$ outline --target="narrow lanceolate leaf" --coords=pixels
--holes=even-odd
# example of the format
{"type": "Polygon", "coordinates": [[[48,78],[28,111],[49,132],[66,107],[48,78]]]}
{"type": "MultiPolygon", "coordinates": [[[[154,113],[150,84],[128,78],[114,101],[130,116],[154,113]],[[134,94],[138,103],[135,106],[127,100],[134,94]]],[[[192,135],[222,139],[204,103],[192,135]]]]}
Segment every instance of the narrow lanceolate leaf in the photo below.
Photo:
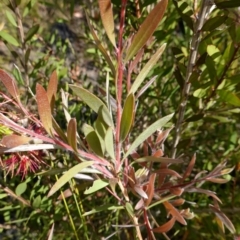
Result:
{"type": "Polygon", "coordinates": [[[114,47],[116,46],[114,30],[114,20],[113,16],[112,5],[111,0],[98,0],[99,8],[102,21],[103,25],[109,39],[112,43],[114,47]]]}
{"type": "Polygon", "coordinates": [[[149,206],[149,205],[152,201],[154,195],[155,189],[154,191],[154,186],[156,177],[156,173],[154,173],[150,175],[149,180],[149,181],[146,192],[148,196],[148,198],[145,202],[145,206],[149,206]]]}
{"type": "Polygon", "coordinates": [[[49,81],[47,89],[47,94],[49,101],[50,102],[51,102],[53,97],[56,98],[57,89],[58,83],[58,79],[56,69],[52,74],[49,81]]]}
{"type": "Polygon", "coordinates": [[[11,134],[13,135],[4,136],[1,141],[2,142],[0,143],[8,148],[12,148],[28,143],[32,138],[24,136],[17,135],[15,134],[11,134]]]}
{"type": "Polygon", "coordinates": [[[114,142],[113,137],[113,133],[112,128],[109,127],[106,132],[105,138],[104,141],[105,139],[106,152],[108,153],[112,160],[115,160],[114,142]]]}
{"type": "Polygon", "coordinates": [[[156,157],[150,156],[147,156],[140,158],[134,161],[135,162],[139,163],[148,162],[153,162],[168,163],[173,163],[177,164],[178,163],[182,163],[183,161],[184,160],[170,158],[164,157],[156,157]]]}
{"type": "Polygon", "coordinates": [[[188,225],[187,224],[185,220],[181,215],[177,209],[170,203],[167,201],[163,203],[165,207],[169,214],[170,214],[179,222],[184,225],[188,225]]]}
{"type": "Polygon", "coordinates": [[[230,221],[226,215],[217,208],[211,205],[210,206],[211,210],[214,212],[218,219],[219,218],[223,224],[227,227],[232,234],[234,234],[236,231],[234,226],[231,221],[230,221]]]}
{"type": "Polygon", "coordinates": [[[154,229],[153,228],[153,232],[160,233],[164,233],[169,231],[170,230],[171,230],[175,223],[176,219],[174,217],[166,223],[154,229]]]}
{"type": "Polygon", "coordinates": [[[121,119],[120,130],[120,140],[123,141],[124,141],[127,136],[128,135],[130,130],[133,123],[134,115],[135,115],[134,113],[135,99],[133,94],[130,94],[127,98],[125,103],[124,106],[121,119]]]}
{"type": "Polygon", "coordinates": [[[108,53],[101,43],[90,22],[90,20],[86,12],[85,12],[88,25],[95,42],[96,45],[103,55],[109,66],[114,77],[116,74],[116,73],[114,65],[112,60],[108,53]]]}
{"type": "Polygon", "coordinates": [[[240,98],[233,93],[229,91],[223,90],[218,90],[217,92],[221,100],[228,103],[229,104],[236,106],[238,106],[239,108],[240,104],[240,98]]]}
{"type": "Polygon", "coordinates": [[[39,112],[40,119],[44,127],[48,134],[52,135],[53,130],[52,123],[52,119],[51,110],[47,94],[44,88],[39,84],[37,84],[36,89],[36,97],[38,109],[38,114],[39,112]]]}
{"type": "Polygon", "coordinates": [[[31,40],[34,35],[38,32],[40,26],[41,25],[38,24],[34,25],[34,26],[30,28],[25,37],[25,43],[30,40],[31,40]]]}
{"type": "Polygon", "coordinates": [[[134,37],[132,42],[126,54],[125,62],[129,61],[146,43],[148,40],[153,34],[161,20],[162,19],[168,3],[168,0],[161,0],[148,15],[140,27],[140,28],[134,37]]]}
{"type": "Polygon", "coordinates": [[[166,47],[166,44],[163,44],[151,58],[143,68],[138,75],[131,88],[129,93],[131,94],[132,93],[134,94],[138,89],[147,76],[149,72],[150,72],[157,62],[162,54],[166,47]]]}
{"type": "Polygon", "coordinates": [[[14,45],[14,46],[18,47],[19,45],[18,41],[11,35],[4,31],[0,31],[0,38],[1,38],[10,44],[14,45]]]}
{"type": "Polygon", "coordinates": [[[90,194],[95,192],[103,188],[104,188],[109,185],[109,183],[104,181],[100,179],[97,179],[99,180],[95,180],[93,183],[93,186],[86,190],[85,190],[84,194],[90,194]]]}
{"type": "Polygon", "coordinates": [[[10,77],[10,75],[4,71],[5,70],[0,69],[0,79],[6,88],[9,94],[14,98],[18,100],[19,100],[19,91],[17,87],[16,83],[12,77],[10,77]]]}
{"type": "Polygon", "coordinates": [[[58,179],[56,183],[53,185],[48,194],[48,198],[49,197],[55,193],[57,191],[64,185],[72,178],[78,173],[82,171],[81,170],[90,166],[93,165],[94,162],[92,161],[86,161],[88,162],[83,162],[75,166],[69,170],[62,176],[58,179]]]}
{"type": "Polygon", "coordinates": [[[125,154],[123,158],[124,159],[130,154],[142,143],[158,129],[162,128],[172,117],[175,114],[170,114],[158,120],[151,125],[143,132],[136,138],[128,150],[125,154]]]}
{"type": "Polygon", "coordinates": [[[71,119],[68,124],[67,133],[68,142],[71,147],[77,152],[77,128],[76,119],[71,119]]]}
{"type": "Polygon", "coordinates": [[[94,128],[87,124],[84,124],[82,130],[83,131],[86,138],[88,144],[91,150],[99,156],[103,157],[103,153],[101,143],[97,134],[94,129],[94,128]]]}
{"type": "Polygon", "coordinates": [[[112,118],[111,117],[110,113],[107,108],[105,104],[97,97],[93,94],[85,89],[81,87],[73,85],[70,85],[70,87],[76,95],[82,99],[91,109],[97,113],[102,109],[102,115],[103,119],[108,126],[113,126],[112,118]]]}
{"type": "Polygon", "coordinates": [[[192,171],[195,164],[196,158],[196,154],[194,154],[185,172],[182,179],[182,182],[187,178],[189,177],[192,171]]]}

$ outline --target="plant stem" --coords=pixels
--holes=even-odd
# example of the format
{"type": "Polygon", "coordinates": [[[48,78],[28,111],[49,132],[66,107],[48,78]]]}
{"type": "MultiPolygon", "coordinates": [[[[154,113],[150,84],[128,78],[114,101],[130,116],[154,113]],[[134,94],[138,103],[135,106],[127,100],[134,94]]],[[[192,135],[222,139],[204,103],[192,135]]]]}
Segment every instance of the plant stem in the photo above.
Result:
{"type": "Polygon", "coordinates": [[[177,147],[179,143],[181,135],[181,131],[182,123],[184,118],[185,112],[191,86],[191,84],[189,81],[193,71],[193,69],[196,63],[197,59],[198,48],[199,46],[201,35],[201,30],[209,12],[211,5],[211,0],[203,0],[203,1],[200,12],[199,13],[196,20],[193,31],[193,34],[190,46],[190,51],[187,68],[185,80],[184,85],[182,92],[181,100],[178,112],[178,116],[176,125],[175,130],[175,134],[173,142],[172,154],[171,157],[174,158],[176,157],[177,147]]]}
{"type": "Polygon", "coordinates": [[[24,32],[24,31],[21,17],[19,9],[15,0],[9,0],[12,7],[15,13],[17,21],[19,35],[21,43],[21,47],[22,53],[23,58],[19,57],[21,63],[24,69],[24,77],[26,82],[26,86],[29,88],[28,64],[27,63],[25,60],[26,52],[26,47],[24,37],[25,39],[24,32]]]}
{"type": "Polygon", "coordinates": [[[123,38],[124,24],[127,0],[122,0],[120,16],[120,23],[118,39],[117,59],[118,65],[117,79],[116,90],[117,106],[116,127],[116,172],[118,172],[121,164],[121,151],[120,132],[120,127],[122,111],[122,102],[121,104],[122,98],[123,73],[124,67],[122,62],[122,58],[123,38]]]}

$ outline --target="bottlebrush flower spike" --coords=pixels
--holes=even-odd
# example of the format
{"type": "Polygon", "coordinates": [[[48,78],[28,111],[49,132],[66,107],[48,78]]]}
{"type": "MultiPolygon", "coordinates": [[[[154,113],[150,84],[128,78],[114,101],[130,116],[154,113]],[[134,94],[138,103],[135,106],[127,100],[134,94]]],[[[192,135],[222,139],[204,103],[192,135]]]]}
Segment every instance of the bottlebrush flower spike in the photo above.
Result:
{"type": "Polygon", "coordinates": [[[38,158],[42,155],[40,154],[36,154],[35,152],[31,152],[30,154],[29,152],[29,156],[25,155],[15,154],[5,160],[5,167],[7,170],[7,175],[10,171],[12,174],[12,178],[14,174],[15,171],[15,175],[22,175],[22,179],[26,176],[28,172],[33,172],[34,174],[39,167],[39,163],[43,163],[43,161],[38,158]]]}

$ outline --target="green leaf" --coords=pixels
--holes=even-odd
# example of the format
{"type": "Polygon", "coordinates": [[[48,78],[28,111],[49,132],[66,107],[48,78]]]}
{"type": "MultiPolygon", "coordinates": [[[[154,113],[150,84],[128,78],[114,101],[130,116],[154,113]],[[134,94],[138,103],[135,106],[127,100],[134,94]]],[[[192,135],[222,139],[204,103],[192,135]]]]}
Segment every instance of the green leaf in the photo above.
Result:
{"type": "Polygon", "coordinates": [[[123,158],[124,159],[134,150],[150,136],[157,130],[161,128],[172,118],[174,114],[170,114],[158,120],[151,125],[143,132],[137,137],[131,145],[127,152],[125,154],[123,158]]]}
{"type": "Polygon", "coordinates": [[[168,0],[161,0],[148,15],[144,21],[141,25],[138,31],[134,37],[132,42],[126,53],[125,62],[125,63],[131,59],[146,43],[151,36],[152,36],[158,25],[162,19],[168,4],[168,0]]]}
{"type": "Polygon", "coordinates": [[[114,30],[115,30],[114,23],[113,15],[112,6],[111,0],[98,0],[99,8],[100,13],[103,25],[109,39],[112,43],[114,47],[116,46],[114,30]]]}
{"type": "Polygon", "coordinates": [[[169,163],[182,163],[183,161],[184,160],[176,159],[169,158],[163,157],[156,157],[150,156],[147,156],[140,158],[134,161],[133,163],[137,163],[150,162],[154,162],[169,163]]]}
{"type": "Polygon", "coordinates": [[[19,45],[18,41],[12,36],[6,32],[4,31],[0,31],[0,37],[4,40],[10,44],[14,45],[14,46],[18,47],[19,45]]]}
{"type": "Polygon", "coordinates": [[[93,128],[89,125],[85,123],[82,129],[86,138],[88,144],[92,151],[98,155],[99,156],[103,157],[103,150],[101,144],[101,143],[97,134],[93,128]]]}
{"type": "Polygon", "coordinates": [[[31,28],[29,29],[25,37],[25,43],[30,40],[31,40],[35,33],[36,34],[38,32],[40,25],[38,24],[36,25],[35,25],[31,28]]]}
{"type": "Polygon", "coordinates": [[[26,191],[27,187],[27,183],[25,182],[23,182],[19,184],[16,188],[15,192],[17,196],[20,196],[26,191]]]}
{"type": "Polygon", "coordinates": [[[92,161],[85,161],[87,162],[83,162],[75,166],[69,170],[62,176],[57,180],[57,181],[52,187],[49,192],[47,196],[49,197],[55,193],[57,191],[64,185],[72,178],[78,173],[82,171],[85,168],[90,166],[94,164],[94,162],[92,161]]]}
{"type": "Polygon", "coordinates": [[[134,211],[132,206],[131,203],[127,202],[126,203],[125,208],[130,216],[133,217],[134,217],[134,211]]]}
{"type": "Polygon", "coordinates": [[[36,88],[36,97],[38,109],[38,114],[39,112],[40,119],[45,129],[49,135],[52,135],[53,131],[52,120],[51,110],[50,105],[47,94],[45,90],[41,85],[37,83],[36,88]]]}
{"type": "Polygon", "coordinates": [[[17,27],[17,23],[16,22],[15,17],[10,11],[6,10],[5,14],[6,12],[6,16],[11,24],[15,27],[17,27]]]}
{"type": "Polygon", "coordinates": [[[105,144],[107,153],[108,153],[112,160],[115,160],[115,156],[114,145],[113,133],[112,128],[109,127],[107,130],[105,137],[105,144]]]}
{"type": "Polygon", "coordinates": [[[21,73],[19,69],[16,64],[14,64],[14,68],[12,73],[16,80],[18,84],[23,85],[21,86],[25,86],[25,84],[21,73]]]}
{"type": "Polygon", "coordinates": [[[97,207],[99,206],[94,207],[91,211],[87,212],[84,213],[83,216],[86,216],[94,214],[100,212],[108,210],[109,211],[117,210],[117,209],[119,210],[124,208],[121,206],[111,204],[107,204],[103,206],[101,206],[97,207]]]}
{"type": "Polygon", "coordinates": [[[218,90],[217,92],[221,100],[228,103],[229,104],[236,106],[238,106],[239,108],[240,104],[240,98],[237,97],[234,93],[224,90],[218,90]]]}
{"type": "Polygon", "coordinates": [[[194,97],[199,98],[204,98],[202,97],[206,96],[208,88],[202,89],[204,88],[200,88],[196,90],[195,90],[193,94],[194,97]]]}
{"type": "Polygon", "coordinates": [[[76,119],[71,119],[68,124],[67,131],[67,136],[69,145],[73,148],[76,153],[77,151],[77,126],[76,119]]]}
{"type": "Polygon", "coordinates": [[[166,47],[166,44],[163,44],[157,51],[150,59],[140,72],[137,77],[132,86],[129,92],[129,94],[133,93],[133,94],[137,91],[139,87],[145,79],[148,74],[155,65],[156,63],[159,59],[166,47]]]}
{"type": "Polygon", "coordinates": [[[218,8],[222,9],[229,8],[233,8],[240,7],[240,1],[236,0],[232,0],[228,1],[224,0],[214,0],[214,2],[218,8]]]}
{"type": "Polygon", "coordinates": [[[99,180],[95,180],[93,183],[93,186],[86,190],[85,190],[84,194],[87,194],[85,195],[93,193],[103,188],[104,188],[109,185],[109,183],[104,181],[100,179],[97,179],[99,180]]]}
{"type": "Polygon", "coordinates": [[[135,103],[135,99],[133,94],[128,95],[128,96],[124,105],[121,119],[120,128],[120,140],[123,141],[124,141],[128,134],[132,126],[135,113],[134,110],[135,103]]]}
{"type": "Polygon", "coordinates": [[[227,17],[225,16],[218,16],[214,17],[206,21],[206,22],[202,28],[202,31],[212,31],[219,27],[220,26],[226,21],[227,17]]]}
{"type": "Polygon", "coordinates": [[[34,208],[39,208],[41,204],[41,196],[40,195],[36,197],[33,202],[32,205],[34,208]]]}
{"type": "Polygon", "coordinates": [[[81,87],[73,85],[70,85],[70,87],[76,95],[82,99],[91,109],[97,113],[98,113],[101,108],[102,108],[102,116],[105,122],[108,126],[113,126],[113,124],[111,116],[105,104],[97,97],[93,94],[91,93],[87,90],[81,87]]]}

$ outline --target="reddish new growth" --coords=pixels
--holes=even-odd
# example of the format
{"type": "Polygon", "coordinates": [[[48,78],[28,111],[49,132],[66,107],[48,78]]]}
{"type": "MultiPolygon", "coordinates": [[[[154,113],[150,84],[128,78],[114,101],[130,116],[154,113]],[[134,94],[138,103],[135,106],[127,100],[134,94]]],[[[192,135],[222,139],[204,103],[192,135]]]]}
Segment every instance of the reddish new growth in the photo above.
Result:
{"type": "Polygon", "coordinates": [[[12,175],[22,175],[22,178],[24,178],[28,172],[32,172],[35,173],[38,169],[40,164],[44,162],[39,158],[43,155],[42,154],[39,150],[38,152],[29,152],[28,155],[21,155],[17,153],[13,155],[12,155],[7,159],[4,161],[6,169],[7,169],[7,175],[10,171],[12,175]]]}

